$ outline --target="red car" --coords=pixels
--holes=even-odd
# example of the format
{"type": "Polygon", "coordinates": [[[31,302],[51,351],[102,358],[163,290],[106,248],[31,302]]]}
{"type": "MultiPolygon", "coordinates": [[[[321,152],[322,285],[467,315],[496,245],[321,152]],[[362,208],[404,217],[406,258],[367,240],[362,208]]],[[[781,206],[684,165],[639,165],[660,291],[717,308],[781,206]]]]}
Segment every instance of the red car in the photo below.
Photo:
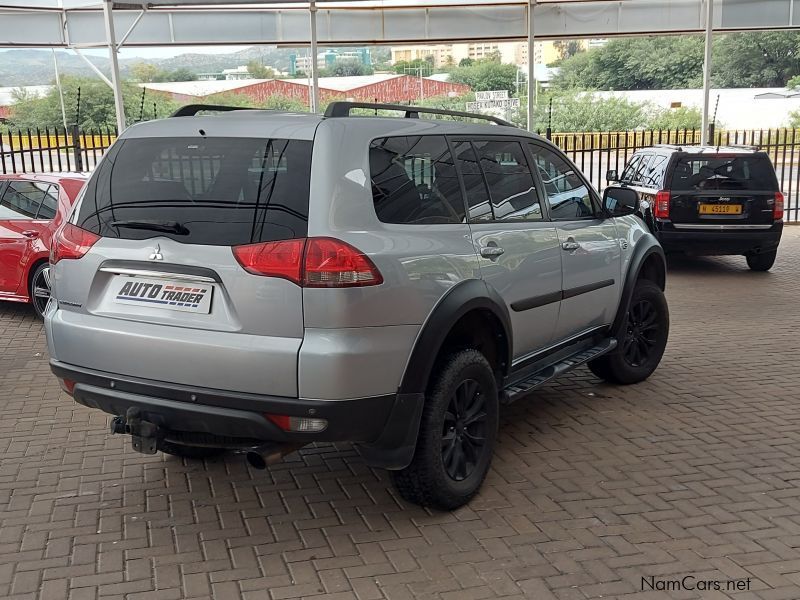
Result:
{"type": "Polygon", "coordinates": [[[15,174],[11,175],[0,175],[0,300],[32,303],[38,317],[42,317],[50,297],[49,265],[48,261],[51,239],[55,231],[64,220],[88,176],[77,174],[15,174]]]}

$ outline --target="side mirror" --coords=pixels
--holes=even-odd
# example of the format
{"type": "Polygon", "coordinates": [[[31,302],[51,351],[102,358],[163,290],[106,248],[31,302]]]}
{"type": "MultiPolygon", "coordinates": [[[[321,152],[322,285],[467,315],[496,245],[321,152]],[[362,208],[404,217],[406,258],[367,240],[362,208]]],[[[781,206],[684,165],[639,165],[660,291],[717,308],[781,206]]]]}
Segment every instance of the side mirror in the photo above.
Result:
{"type": "Polygon", "coordinates": [[[606,181],[609,182],[614,181],[618,181],[618,175],[617,170],[613,169],[609,169],[611,170],[607,170],[606,177],[606,181]]]}
{"type": "Polygon", "coordinates": [[[640,206],[640,199],[639,195],[634,189],[623,187],[612,186],[605,189],[603,196],[603,207],[609,216],[618,217],[633,214],[639,210],[640,206]]]}

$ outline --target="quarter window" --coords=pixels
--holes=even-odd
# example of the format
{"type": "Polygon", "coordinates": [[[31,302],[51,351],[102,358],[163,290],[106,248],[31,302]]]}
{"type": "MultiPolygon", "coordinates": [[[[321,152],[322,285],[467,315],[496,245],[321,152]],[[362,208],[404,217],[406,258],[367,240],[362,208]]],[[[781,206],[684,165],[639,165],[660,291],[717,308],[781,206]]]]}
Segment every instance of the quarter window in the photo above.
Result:
{"type": "Polygon", "coordinates": [[[58,197],[59,189],[57,185],[52,185],[47,188],[37,215],[37,219],[45,219],[49,220],[54,218],[57,212],[58,204],[58,197]]]}
{"type": "Polygon", "coordinates": [[[667,155],[655,155],[654,157],[643,171],[639,179],[641,185],[649,187],[659,187],[663,177],[668,159],[667,155]]]}
{"type": "Polygon", "coordinates": [[[369,155],[373,197],[376,214],[381,222],[400,224],[444,224],[463,223],[465,219],[465,208],[455,167],[446,141],[443,136],[404,136],[382,138],[372,142],[369,155]]]}
{"type": "Polygon", "coordinates": [[[543,218],[532,175],[521,144],[514,140],[474,140],[472,144],[476,152],[480,167],[488,187],[494,219],[508,221],[520,220],[537,221],[543,218]]]}
{"type": "Polygon", "coordinates": [[[634,155],[624,169],[620,178],[620,182],[630,183],[636,180],[634,178],[637,169],[638,169],[642,160],[642,155],[641,154],[637,155],[634,155]]]}
{"type": "Polygon", "coordinates": [[[0,203],[0,218],[9,219],[34,219],[36,216],[49,185],[27,181],[12,181],[8,185],[0,203]]]}
{"type": "Polygon", "coordinates": [[[556,153],[545,147],[531,144],[531,149],[538,172],[543,184],[550,209],[551,219],[560,220],[595,217],[596,211],[591,193],[587,185],[577,173],[576,168],[556,153]]]}

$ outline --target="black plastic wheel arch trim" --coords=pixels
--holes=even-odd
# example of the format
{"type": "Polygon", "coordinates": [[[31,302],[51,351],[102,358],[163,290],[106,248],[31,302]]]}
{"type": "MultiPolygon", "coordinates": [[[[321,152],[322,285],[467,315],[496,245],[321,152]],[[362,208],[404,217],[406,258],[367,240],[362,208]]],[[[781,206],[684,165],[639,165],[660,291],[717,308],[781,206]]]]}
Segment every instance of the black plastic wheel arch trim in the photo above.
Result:
{"type": "Polygon", "coordinates": [[[473,279],[460,283],[449,290],[432,311],[425,323],[416,341],[400,384],[399,394],[425,393],[433,367],[443,343],[452,328],[462,316],[473,310],[488,309],[502,324],[507,345],[506,352],[508,359],[502,369],[501,375],[506,375],[511,362],[513,344],[509,313],[501,296],[482,280],[473,279]]]}
{"type": "Polygon", "coordinates": [[[664,276],[666,272],[666,262],[665,255],[663,250],[654,237],[648,235],[640,239],[634,249],[629,265],[623,287],[619,308],[611,329],[612,334],[620,329],[626,317],[637,279],[638,280],[642,267],[647,259],[654,254],[660,258],[660,263],[664,276]]]}

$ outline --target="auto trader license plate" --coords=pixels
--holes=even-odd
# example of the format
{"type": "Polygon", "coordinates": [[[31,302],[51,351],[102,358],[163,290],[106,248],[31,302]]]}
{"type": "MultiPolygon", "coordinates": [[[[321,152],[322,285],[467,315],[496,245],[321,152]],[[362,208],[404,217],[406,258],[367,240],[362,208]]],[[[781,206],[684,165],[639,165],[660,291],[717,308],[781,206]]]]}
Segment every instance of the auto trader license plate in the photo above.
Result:
{"type": "Polygon", "coordinates": [[[117,276],[112,283],[112,291],[115,303],[139,306],[147,306],[180,311],[206,314],[210,312],[211,300],[214,286],[207,284],[197,284],[139,277],[117,276]]]}
{"type": "Polygon", "coordinates": [[[742,214],[742,205],[738,204],[699,204],[699,214],[703,215],[714,214],[736,214],[734,215],[742,214]]]}

